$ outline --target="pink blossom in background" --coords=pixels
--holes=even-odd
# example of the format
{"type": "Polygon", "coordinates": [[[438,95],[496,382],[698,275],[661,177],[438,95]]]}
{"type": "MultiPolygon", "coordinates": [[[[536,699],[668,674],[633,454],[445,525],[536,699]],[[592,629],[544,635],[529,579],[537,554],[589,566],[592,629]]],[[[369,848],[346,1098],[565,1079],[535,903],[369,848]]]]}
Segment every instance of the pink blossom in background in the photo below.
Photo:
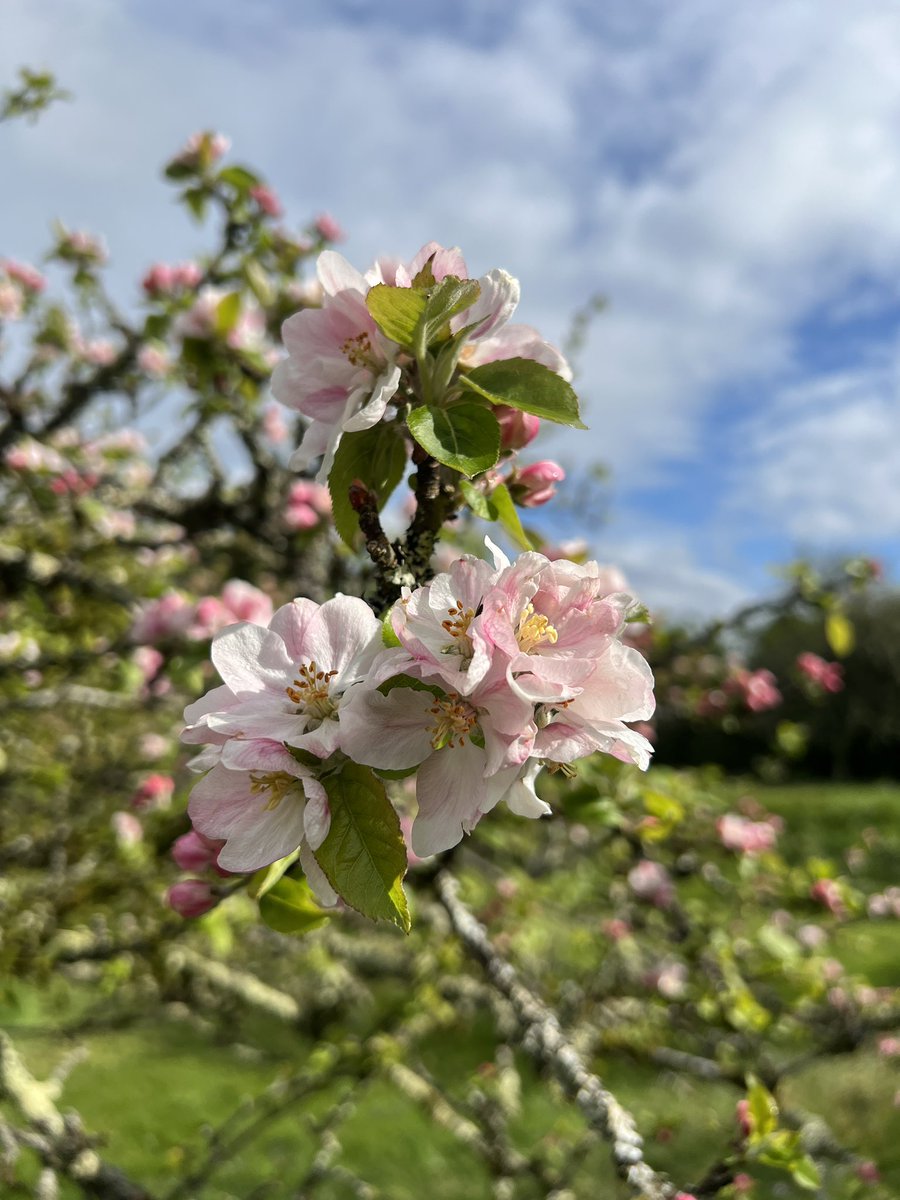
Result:
{"type": "Polygon", "coordinates": [[[172,292],[174,285],[174,272],[172,266],[164,263],[157,263],[150,268],[142,279],[142,288],[150,296],[168,295],[172,292]]]}
{"type": "Polygon", "coordinates": [[[556,493],[556,484],[565,479],[565,471],[557,464],[549,460],[545,460],[512,471],[509,476],[507,482],[514,499],[519,505],[530,508],[541,506],[553,498],[556,493]]]}
{"type": "Polygon", "coordinates": [[[22,316],[24,306],[22,291],[15,283],[0,279],[0,319],[17,320],[22,316]]]}
{"type": "Polygon", "coordinates": [[[735,1111],[735,1118],[739,1132],[742,1138],[748,1138],[752,1135],[754,1127],[750,1108],[749,1099],[743,1098],[737,1101],[735,1111]]]}
{"type": "Polygon", "coordinates": [[[876,1184],[881,1181],[881,1175],[876,1163],[870,1160],[866,1160],[856,1165],[855,1172],[858,1179],[865,1183],[876,1184]]]}
{"type": "Polygon", "coordinates": [[[118,354],[116,346],[107,339],[93,339],[82,343],[76,351],[84,361],[92,365],[107,366],[114,362],[118,354]]]}
{"type": "MultiPolygon", "coordinates": [[[[283,215],[283,209],[277,194],[268,186],[260,184],[251,187],[249,193],[263,212],[274,219],[283,215]]],[[[331,237],[326,240],[336,240],[331,237]]]]}
{"type": "Polygon", "coordinates": [[[43,291],[46,285],[46,279],[36,268],[29,264],[21,263],[9,259],[0,261],[0,271],[4,271],[8,277],[16,282],[29,292],[36,293],[43,291]]]}
{"type": "Polygon", "coordinates": [[[288,500],[284,515],[285,522],[291,529],[310,529],[315,527],[331,514],[331,498],[327,487],[307,480],[299,480],[292,485],[289,491],[288,500]]]}
{"type": "Polygon", "coordinates": [[[162,343],[148,342],[141,346],[137,354],[137,365],[144,373],[156,378],[162,378],[168,373],[172,366],[172,360],[169,351],[162,343]]]}
{"type": "Polygon", "coordinates": [[[181,151],[173,158],[172,162],[179,165],[196,168],[205,165],[213,165],[230,149],[231,143],[230,139],[222,133],[211,131],[197,131],[190,136],[181,151]]]}
{"type": "Polygon", "coordinates": [[[108,257],[108,252],[102,238],[87,232],[78,230],[74,231],[63,230],[60,237],[60,247],[76,256],[97,264],[104,264],[108,257]]]}
{"type": "Polygon", "coordinates": [[[141,671],[145,682],[149,682],[157,675],[165,660],[161,652],[151,645],[143,645],[137,647],[133,653],[132,658],[141,671]]]}
{"type": "Polygon", "coordinates": [[[651,860],[643,859],[628,872],[627,879],[628,884],[636,898],[652,904],[656,907],[663,909],[670,907],[675,898],[675,890],[671,878],[663,865],[651,860]]]}
{"type": "Polygon", "coordinates": [[[314,228],[316,232],[323,240],[335,242],[344,240],[346,236],[344,230],[334,217],[327,213],[323,213],[318,216],[314,223],[314,228]]]}
{"type": "Polygon", "coordinates": [[[718,819],[716,826],[721,842],[725,848],[742,854],[755,855],[773,849],[777,841],[779,829],[771,821],[752,821],[733,813],[728,813],[718,819]]]}
{"type": "Polygon", "coordinates": [[[731,675],[724,685],[725,691],[738,696],[746,707],[752,712],[759,713],[770,710],[782,703],[782,696],[777,686],[777,682],[772,672],[766,669],[751,671],[745,668],[732,668],[731,675]]]}
{"type": "Polygon", "coordinates": [[[139,746],[142,756],[147,759],[154,760],[164,757],[168,753],[170,746],[170,740],[158,733],[146,733],[140,739],[139,746]]]}
{"type": "Polygon", "coordinates": [[[216,906],[218,902],[218,898],[210,884],[205,881],[197,879],[188,879],[175,884],[167,892],[167,905],[184,918],[193,918],[201,916],[216,906]]]}
{"type": "Polygon", "coordinates": [[[236,621],[251,621],[260,624],[267,623],[273,614],[273,604],[270,596],[250,583],[237,579],[231,579],[225,585],[221,594],[222,603],[236,621]]]}
{"type": "Polygon", "coordinates": [[[619,918],[611,918],[603,921],[601,928],[602,933],[612,941],[617,942],[622,940],[630,936],[632,932],[632,928],[628,922],[619,918]]]}
{"type": "Polygon", "coordinates": [[[827,692],[834,693],[840,692],[844,688],[843,668],[840,663],[826,660],[811,652],[804,652],[799,655],[796,661],[797,669],[810,681],[827,692]]]}
{"type": "Polygon", "coordinates": [[[754,1180],[747,1174],[742,1172],[736,1174],[732,1183],[732,1187],[736,1194],[741,1195],[749,1193],[754,1188],[754,1180]]]}
{"type": "Polygon", "coordinates": [[[821,904],[833,914],[839,916],[845,916],[846,912],[839,884],[835,880],[822,878],[814,882],[810,889],[810,898],[821,904]]]}
{"type": "Polygon", "coordinates": [[[150,644],[185,635],[194,620],[194,605],[182,594],[171,590],[158,599],[144,603],[135,617],[131,630],[132,641],[143,644],[150,644]]]}
{"type": "Polygon", "coordinates": [[[878,1051],[881,1056],[888,1058],[893,1058],[900,1057],[900,1037],[892,1036],[886,1036],[879,1039],[878,1044],[878,1051]]]}
{"type": "Polygon", "coordinates": [[[117,841],[121,846],[129,847],[139,844],[143,839],[143,828],[138,818],[132,813],[125,811],[117,811],[111,815],[111,825],[117,841]]]}
{"type": "Polygon", "coordinates": [[[265,437],[273,444],[279,444],[287,439],[289,430],[282,413],[277,405],[272,404],[265,408],[262,419],[262,426],[265,437]]]}
{"type": "Polygon", "coordinates": [[[150,774],[140,785],[131,800],[132,807],[136,809],[165,809],[169,807],[175,787],[174,780],[171,776],[160,774],[150,774]]]}
{"type": "Polygon", "coordinates": [[[538,417],[507,406],[497,405],[493,410],[500,426],[501,438],[501,448],[505,450],[518,450],[531,443],[540,431],[540,421],[538,417]]]}

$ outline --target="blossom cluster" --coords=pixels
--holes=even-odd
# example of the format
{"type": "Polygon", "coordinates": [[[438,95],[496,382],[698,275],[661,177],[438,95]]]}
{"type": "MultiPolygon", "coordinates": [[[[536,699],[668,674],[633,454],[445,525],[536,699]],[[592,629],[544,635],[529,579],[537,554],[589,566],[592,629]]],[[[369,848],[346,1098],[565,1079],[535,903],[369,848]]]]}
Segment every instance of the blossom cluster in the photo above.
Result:
{"type": "Polygon", "coordinates": [[[602,568],[527,553],[512,564],[493,546],[494,563],[466,555],[424,587],[406,591],[389,615],[394,644],[385,648],[382,625],[362,600],[340,594],[320,606],[300,598],[278,610],[267,625],[245,622],[225,629],[214,638],[211,657],[224,682],[186,710],[185,741],[208,746],[194,763],[208,772],[193,790],[189,810],[196,831],[225,843],[217,860],[224,869],[246,873],[297,851],[311,883],[323,900],[335,897],[314,857],[329,831],[330,811],[322,778],[347,759],[383,772],[416,772],[417,812],[410,837],[413,853],[423,857],[450,849],[502,800],[517,814],[535,818],[550,811],[534,789],[542,765],[555,771],[597,750],[646,768],[652,747],[627,724],[653,714],[652,675],[641,655],[621,641],[632,598],[604,590],[602,568]]]}

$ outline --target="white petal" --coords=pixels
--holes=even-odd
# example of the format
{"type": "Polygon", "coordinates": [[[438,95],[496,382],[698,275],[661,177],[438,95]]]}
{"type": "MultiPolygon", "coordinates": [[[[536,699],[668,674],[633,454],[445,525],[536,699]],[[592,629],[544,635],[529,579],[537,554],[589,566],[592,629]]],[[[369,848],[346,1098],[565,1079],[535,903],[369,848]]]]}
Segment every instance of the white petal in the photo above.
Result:
{"type": "Polygon", "coordinates": [[[311,889],[320,905],[324,907],[334,907],[339,899],[337,893],[333,890],[324,873],[316,860],[308,843],[304,840],[300,846],[299,860],[311,889]]]}

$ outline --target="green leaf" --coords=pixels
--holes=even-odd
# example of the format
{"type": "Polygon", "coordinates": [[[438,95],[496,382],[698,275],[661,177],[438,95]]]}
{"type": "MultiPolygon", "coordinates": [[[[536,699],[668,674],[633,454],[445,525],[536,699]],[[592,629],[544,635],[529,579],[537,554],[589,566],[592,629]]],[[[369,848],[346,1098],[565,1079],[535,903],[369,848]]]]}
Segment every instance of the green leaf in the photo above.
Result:
{"type": "Polygon", "coordinates": [[[307,882],[285,876],[278,880],[259,900],[260,917],[267,926],[281,933],[305,934],[326,924],[330,918],[316,903],[307,882]]]}
{"type": "Polygon", "coordinates": [[[182,198],[188,206],[191,212],[197,221],[202,221],[204,218],[209,199],[209,192],[205,186],[190,188],[183,193],[182,198]]]}
{"type": "Polygon", "coordinates": [[[772,1095],[758,1079],[751,1077],[749,1082],[748,1093],[749,1111],[753,1126],[750,1142],[757,1142],[777,1129],[778,1117],[778,1109],[776,1101],[772,1095]]]}
{"type": "Polygon", "coordinates": [[[246,893],[253,899],[260,899],[278,882],[289,868],[299,858],[299,848],[290,854],[265,867],[259,869],[252,875],[246,893]]]}
{"type": "Polygon", "coordinates": [[[392,648],[399,647],[401,643],[393,627],[391,620],[392,609],[388,609],[382,620],[382,643],[387,648],[392,648]]]}
{"type": "Polygon", "coordinates": [[[580,420],[578,398],[571,385],[543,364],[524,358],[512,358],[484,364],[459,377],[461,384],[496,404],[506,405],[558,423],[583,429],[587,428],[580,420]]]}
{"type": "Polygon", "coordinates": [[[394,287],[386,284],[377,284],[368,291],[366,298],[366,304],[370,314],[383,334],[391,340],[411,350],[414,346],[416,330],[427,304],[426,294],[411,288],[394,287]]]}
{"type": "Polygon", "coordinates": [[[420,358],[434,341],[448,337],[449,333],[448,323],[451,317],[468,308],[479,298],[481,291],[479,283],[473,280],[461,280],[454,276],[447,276],[430,291],[416,331],[416,351],[420,358]]]}
{"type": "Polygon", "coordinates": [[[325,840],[314,854],[335,892],[352,908],[373,920],[386,919],[409,933],[410,919],[402,882],[407,866],[407,853],[397,814],[387,798],[383,784],[370,769],[348,762],[341,772],[324,780],[331,813],[330,830],[325,840]]]}
{"type": "Polygon", "coordinates": [[[265,308],[270,307],[276,300],[276,291],[271,280],[266,272],[255,259],[250,259],[245,263],[244,272],[248,284],[261,305],[265,308]]]}
{"type": "Polygon", "coordinates": [[[825,635],[830,648],[837,657],[841,658],[845,657],[851,653],[855,644],[855,631],[852,623],[843,612],[836,610],[828,614],[825,621],[825,635]]]}
{"type": "Polygon", "coordinates": [[[482,491],[464,479],[459,484],[462,495],[474,515],[484,520],[491,521],[497,520],[497,511],[483,491],[482,491]]]}
{"type": "Polygon", "coordinates": [[[215,326],[217,334],[224,337],[234,329],[240,315],[241,307],[241,296],[239,292],[231,292],[224,296],[219,302],[216,307],[215,326]]]}
{"type": "Polygon", "coordinates": [[[794,1161],[790,1169],[791,1176],[797,1185],[805,1190],[816,1191],[821,1185],[821,1176],[818,1168],[809,1156],[804,1155],[794,1161]]]}
{"type": "Polygon", "coordinates": [[[231,185],[242,191],[246,191],[260,183],[259,178],[247,168],[239,165],[234,165],[224,168],[218,175],[218,181],[231,185]]]}
{"type": "Polygon", "coordinates": [[[445,409],[422,406],[411,411],[406,421],[414,438],[429,454],[443,464],[469,477],[473,477],[494,466],[500,455],[500,429],[496,418],[486,407],[473,403],[462,403],[445,409]]]}
{"type": "Polygon", "coordinates": [[[382,422],[367,430],[344,434],[338,447],[328,482],[332,500],[332,510],[336,528],[343,541],[352,549],[359,531],[357,514],[349,503],[349,488],[357,480],[375,493],[380,510],[402,478],[406,467],[407,455],[406,444],[400,423],[382,422]]]}
{"type": "Polygon", "coordinates": [[[511,495],[505,484],[501,484],[493,489],[490,499],[497,512],[497,517],[503,529],[520,549],[531,552],[535,548],[530,538],[523,527],[511,495]]]}

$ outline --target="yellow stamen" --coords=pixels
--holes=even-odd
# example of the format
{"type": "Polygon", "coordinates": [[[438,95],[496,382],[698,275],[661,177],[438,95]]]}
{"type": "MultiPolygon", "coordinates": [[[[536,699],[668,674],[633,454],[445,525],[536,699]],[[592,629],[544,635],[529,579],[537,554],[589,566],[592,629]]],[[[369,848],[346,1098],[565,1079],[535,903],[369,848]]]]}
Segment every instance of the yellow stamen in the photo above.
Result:
{"type": "Polygon", "coordinates": [[[274,811],[285,797],[298,783],[297,779],[285,772],[279,771],[272,772],[251,772],[250,779],[251,792],[256,795],[263,795],[267,792],[272,793],[264,807],[264,811],[274,811]]]}
{"type": "Polygon", "coordinates": [[[348,337],[341,346],[341,351],[353,366],[360,367],[372,367],[374,362],[373,350],[368,332],[364,331],[355,336],[348,337]]]}
{"type": "Polygon", "coordinates": [[[448,609],[448,618],[442,621],[442,626],[454,641],[444,648],[443,653],[448,654],[458,654],[470,659],[473,654],[473,646],[467,632],[470,624],[476,615],[475,609],[465,607],[462,600],[457,599],[454,606],[448,609]]]}
{"type": "Polygon", "coordinates": [[[466,736],[477,723],[478,717],[477,711],[467,702],[454,693],[449,693],[446,698],[437,699],[429,711],[436,717],[435,723],[429,731],[432,735],[432,746],[436,751],[444,747],[452,748],[464,745],[466,736]]]}
{"type": "Polygon", "coordinates": [[[284,689],[290,700],[297,705],[309,716],[323,720],[332,715],[335,709],[329,693],[329,682],[338,673],[334,670],[326,672],[319,670],[316,663],[301,663],[297,669],[297,677],[293,681],[293,685],[284,689]]]}
{"type": "Polygon", "coordinates": [[[533,653],[538,646],[545,642],[555,644],[558,639],[558,633],[547,617],[541,614],[535,613],[533,605],[529,602],[520,614],[516,634],[517,641],[520,648],[526,654],[533,653]]]}

